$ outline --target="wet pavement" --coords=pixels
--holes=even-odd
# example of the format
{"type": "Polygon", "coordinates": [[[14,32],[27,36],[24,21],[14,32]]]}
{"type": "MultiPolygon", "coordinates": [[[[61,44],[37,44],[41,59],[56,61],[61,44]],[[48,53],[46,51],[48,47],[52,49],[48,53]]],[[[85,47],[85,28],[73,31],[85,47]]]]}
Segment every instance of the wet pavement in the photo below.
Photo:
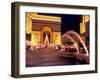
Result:
{"type": "Polygon", "coordinates": [[[66,54],[66,57],[62,57],[58,55],[62,52],[60,50],[56,50],[52,48],[44,48],[42,49],[41,49],[33,51],[27,51],[26,54],[26,67],[32,67],[47,66],[54,66],[69,65],[76,65],[80,64],[77,59],[73,56],[67,56],[66,54]]]}

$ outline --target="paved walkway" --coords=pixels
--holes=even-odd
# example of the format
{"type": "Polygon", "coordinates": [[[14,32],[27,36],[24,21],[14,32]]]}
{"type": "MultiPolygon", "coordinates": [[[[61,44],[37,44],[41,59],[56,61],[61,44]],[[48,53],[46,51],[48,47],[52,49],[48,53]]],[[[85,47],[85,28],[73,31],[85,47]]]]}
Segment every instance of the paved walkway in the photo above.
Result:
{"type": "Polygon", "coordinates": [[[76,61],[78,60],[74,57],[64,57],[58,56],[60,53],[60,51],[55,50],[51,48],[43,48],[45,49],[40,49],[35,51],[27,52],[26,55],[26,67],[34,67],[39,66],[37,67],[42,66],[53,66],[68,65],[73,65],[80,64],[76,61]]]}

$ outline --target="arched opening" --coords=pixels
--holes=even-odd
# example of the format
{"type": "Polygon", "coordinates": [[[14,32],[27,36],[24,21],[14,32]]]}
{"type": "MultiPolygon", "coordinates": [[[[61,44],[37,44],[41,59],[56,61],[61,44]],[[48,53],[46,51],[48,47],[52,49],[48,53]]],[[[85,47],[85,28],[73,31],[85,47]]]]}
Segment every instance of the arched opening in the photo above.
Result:
{"type": "Polygon", "coordinates": [[[47,27],[44,27],[42,30],[42,43],[44,43],[45,39],[49,41],[50,44],[52,41],[52,33],[51,28],[47,27]]]}
{"type": "Polygon", "coordinates": [[[50,43],[50,36],[51,38],[50,33],[49,31],[44,31],[43,34],[43,43],[46,37],[46,34],[50,43]]]}

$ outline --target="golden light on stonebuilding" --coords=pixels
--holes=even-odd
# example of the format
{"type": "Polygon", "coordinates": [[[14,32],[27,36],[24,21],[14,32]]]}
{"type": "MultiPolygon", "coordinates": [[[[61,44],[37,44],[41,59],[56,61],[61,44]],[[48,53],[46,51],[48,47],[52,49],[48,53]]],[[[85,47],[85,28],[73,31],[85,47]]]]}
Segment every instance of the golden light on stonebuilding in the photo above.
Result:
{"type": "Polygon", "coordinates": [[[85,33],[85,25],[82,23],[80,23],[80,33],[85,33]]]}
{"type": "Polygon", "coordinates": [[[90,19],[90,16],[85,15],[83,16],[82,17],[82,22],[80,24],[80,33],[85,33],[86,31],[86,21],[87,23],[90,19]]]}
{"type": "Polygon", "coordinates": [[[26,12],[26,34],[31,34],[31,40],[30,41],[31,45],[35,46],[36,45],[41,44],[39,43],[44,44],[45,38],[47,41],[47,37],[48,39],[50,44],[54,44],[59,45],[61,44],[61,17],[50,16],[37,14],[38,13],[26,12]]]}

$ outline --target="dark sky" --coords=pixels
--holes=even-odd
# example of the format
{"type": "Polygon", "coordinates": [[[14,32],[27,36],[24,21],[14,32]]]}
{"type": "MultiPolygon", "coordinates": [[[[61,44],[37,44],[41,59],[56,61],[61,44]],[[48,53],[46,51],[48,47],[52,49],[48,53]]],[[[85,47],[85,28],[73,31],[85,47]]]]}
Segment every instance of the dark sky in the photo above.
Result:
{"type": "Polygon", "coordinates": [[[73,30],[77,32],[78,34],[80,30],[79,26],[80,28],[80,25],[81,15],[77,15],[65,14],[50,14],[42,13],[38,13],[41,14],[46,15],[57,16],[61,17],[61,22],[62,22],[61,26],[61,30],[62,34],[66,32],[66,31],[73,30]]]}

